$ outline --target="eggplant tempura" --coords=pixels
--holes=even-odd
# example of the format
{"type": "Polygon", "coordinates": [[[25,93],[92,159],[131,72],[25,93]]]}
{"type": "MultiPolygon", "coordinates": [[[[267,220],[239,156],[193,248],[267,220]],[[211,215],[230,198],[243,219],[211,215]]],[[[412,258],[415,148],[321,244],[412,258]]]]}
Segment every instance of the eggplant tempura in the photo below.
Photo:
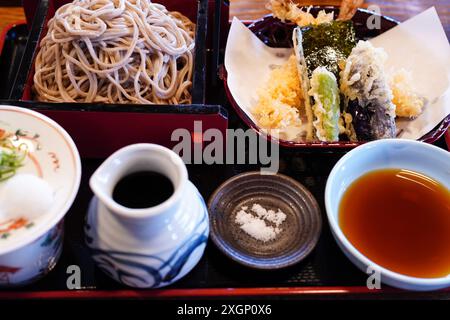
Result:
{"type": "Polygon", "coordinates": [[[356,133],[358,140],[363,141],[395,137],[396,132],[395,119],[395,106],[392,102],[392,94],[384,69],[384,63],[387,57],[383,49],[375,48],[368,41],[360,41],[352,51],[341,71],[341,91],[345,97],[344,103],[346,112],[350,113],[353,119],[352,123],[356,133]]]}

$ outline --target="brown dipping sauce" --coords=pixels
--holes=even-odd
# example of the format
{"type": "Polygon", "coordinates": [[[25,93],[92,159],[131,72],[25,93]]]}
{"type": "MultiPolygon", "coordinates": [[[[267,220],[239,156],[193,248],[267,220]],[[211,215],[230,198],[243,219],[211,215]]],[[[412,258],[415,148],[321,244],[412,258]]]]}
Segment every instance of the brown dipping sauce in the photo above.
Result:
{"type": "Polygon", "coordinates": [[[424,175],[413,171],[397,169],[387,169],[369,172],[352,183],[346,191],[341,201],[339,209],[339,224],[347,239],[364,255],[372,261],[392,271],[413,277],[428,278],[444,277],[450,274],[450,191],[440,183],[424,175]]]}

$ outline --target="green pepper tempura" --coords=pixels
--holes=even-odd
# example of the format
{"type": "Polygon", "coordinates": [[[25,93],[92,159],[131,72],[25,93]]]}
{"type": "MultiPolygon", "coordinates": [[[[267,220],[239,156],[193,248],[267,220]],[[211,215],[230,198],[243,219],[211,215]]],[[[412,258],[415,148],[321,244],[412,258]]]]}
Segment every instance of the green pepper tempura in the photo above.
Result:
{"type": "Polygon", "coordinates": [[[311,87],[309,94],[314,100],[314,104],[312,107],[314,118],[313,124],[316,131],[316,135],[320,141],[328,141],[330,142],[339,140],[339,129],[340,105],[340,96],[339,89],[336,78],[333,73],[329,71],[324,67],[319,67],[314,70],[310,81],[311,87]]]}

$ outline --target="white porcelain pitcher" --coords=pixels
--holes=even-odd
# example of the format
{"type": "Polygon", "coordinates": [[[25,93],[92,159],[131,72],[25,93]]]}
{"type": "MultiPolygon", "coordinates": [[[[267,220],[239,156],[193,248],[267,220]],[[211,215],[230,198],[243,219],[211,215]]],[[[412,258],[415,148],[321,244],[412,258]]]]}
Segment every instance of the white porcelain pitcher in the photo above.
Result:
{"type": "Polygon", "coordinates": [[[134,144],[119,150],[109,157],[96,171],[90,179],[90,186],[95,195],[91,202],[87,216],[85,227],[86,243],[92,250],[93,258],[101,269],[116,281],[129,286],[141,288],[151,288],[167,286],[183,277],[198,263],[204,251],[209,233],[209,220],[206,206],[202,197],[196,188],[188,179],[187,169],[181,158],[171,150],[161,146],[152,144],[134,144]],[[143,209],[131,209],[123,206],[114,201],[112,195],[115,186],[119,180],[125,176],[138,171],[153,171],[163,174],[173,182],[174,193],[164,202],[156,206],[143,209]]]}

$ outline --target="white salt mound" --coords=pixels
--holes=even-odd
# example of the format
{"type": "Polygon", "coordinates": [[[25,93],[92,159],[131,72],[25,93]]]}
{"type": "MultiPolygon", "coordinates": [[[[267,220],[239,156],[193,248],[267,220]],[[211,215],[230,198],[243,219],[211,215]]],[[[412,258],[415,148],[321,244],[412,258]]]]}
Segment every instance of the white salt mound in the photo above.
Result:
{"type": "Polygon", "coordinates": [[[239,225],[242,230],[252,237],[263,242],[267,242],[275,239],[282,230],[279,226],[286,220],[286,215],[279,208],[277,212],[273,210],[267,210],[258,204],[254,204],[251,209],[252,213],[247,212],[248,207],[244,206],[236,215],[235,219],[235,223],[239,225]]]}
{"type": "Polygon", "coordinates": [[[34,219],[48,212],[52,205],[54,200],[53,191],[50,185],[44,180],[32,174],[18,174],[5,182],[0,192],[0,220],[5,220],[13,218],[26,218],[30,220],[34,219]],[[3,217],[1,214],[3,211],[3,217]]]}
{"type": "Polygon", "coordinates": [[[276,233],[273,227],[267,226],[264,220],[256,218],[251,214],[246,213],[246,212],[242,210],[237,213],[236,218],[236,222],[241,225],[241,229],[255,239],[260,240],[264,242],[272,240],[276,238],[276,233]]]}
{"type": "Polygon", "coordinates": [[[252,211],[258,215],[258,217],[266,220],[273,223],[278,227],[286,218],[286,214],[279,209],[278,210],[277,212],[271,209],[267,210],[260,205],[255,203],[252,207],[252,211]]]}

